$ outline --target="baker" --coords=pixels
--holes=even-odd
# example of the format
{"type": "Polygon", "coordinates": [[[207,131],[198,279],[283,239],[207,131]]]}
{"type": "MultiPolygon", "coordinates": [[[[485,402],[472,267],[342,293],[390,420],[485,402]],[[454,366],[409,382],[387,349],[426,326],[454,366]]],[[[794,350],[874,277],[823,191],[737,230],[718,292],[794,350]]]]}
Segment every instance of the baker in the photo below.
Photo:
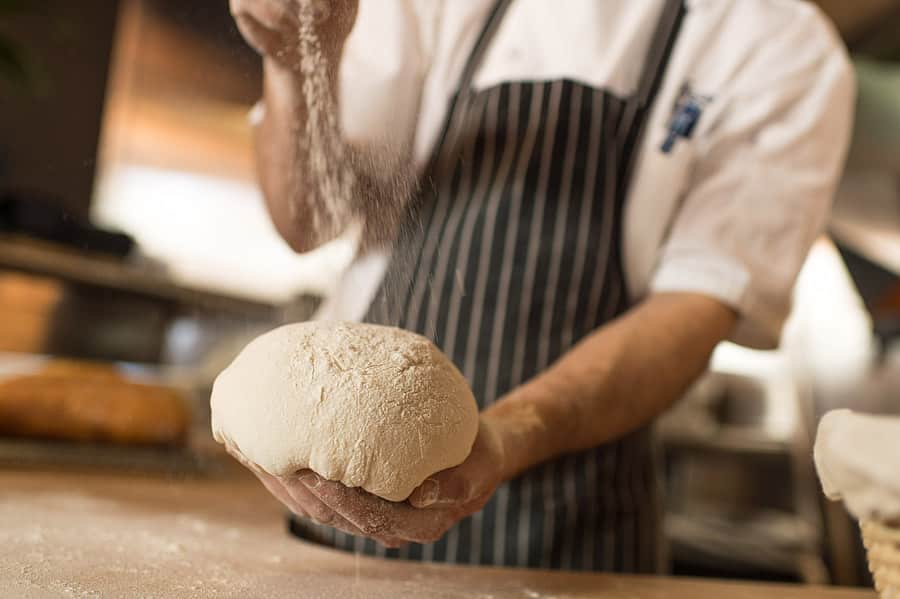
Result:
{"type": "Polygon", "coordinates": [[[327,202],[311,184],[306,107],[297,41],[297,0],[232,0],[232,11],[245,38],[264,55],[264,98],[255,116],[260,180],[275,226],[296,252],[310,251],[356,223],[362,232],[359,256],[325,309],[325,317],[395,325],[430,337],[462,371],[480,404],[481,424],[472,452],[461,465],[428,478],[405,502],[393,503],[306,472],[284,478],[260,474],[269,489],[298,515],[292,528],[299,536],[332,546],[390,557],[441,562],[652,573],[662,568],[661,508],[651,424],[703,371],[716,344],[727,339],[756,348],[775,348],[789,308],[792,283],[827,215],[847,144],[855,88],[848,60],[833,30],[813,5],[797,0],[569,0],[333,0],[316,25],[339,105],[347,161],[355,187],[347,221],[325,228],[327,202]],[[419,182],[408,202],[395,202],[407,171],[419,182]],[[394,229],[382,226],[397,204],[407,219],[394,229]],[[368,155],[393,157],[390,168],[372,169],[368,155]]]}

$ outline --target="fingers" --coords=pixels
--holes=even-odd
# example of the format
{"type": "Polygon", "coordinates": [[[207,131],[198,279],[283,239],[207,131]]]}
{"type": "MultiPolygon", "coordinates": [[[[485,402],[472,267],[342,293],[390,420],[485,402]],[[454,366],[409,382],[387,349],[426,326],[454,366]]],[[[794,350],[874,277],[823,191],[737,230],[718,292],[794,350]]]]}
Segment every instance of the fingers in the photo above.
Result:
{"type": "MultiPolygon", "coordinates": [[[[372,530],[367,532],[355,522],[351,521],[328,505],[310,491],[307,485],[320,478],[310,471],[306,471],[298,476],[285,477],[281,482],[290,495],[294,502],[301,504],[307,511],[313,520],[320,524],[326,524],[354,536],[369,537],[387,547],[393,548],[401,546],[407,542],[386,532],[372,530]]],[[[344,489],[350,491],[339,483],[330,483],[344,489]]]]}
{"type": "Polygon", "coordinates": [[[409,504],[418,509],[450,509],[456,507],[462,509],[473,504],[477,505],[485,496],[489,496],[498,484],[502,467],[502,454],[497,436],[489,427],[482,423],[477,437],[468,458],[460,465],[440,472],[430,477],[414,490],[408,499],[409,504]]]}
{"type": "Polygon", "coordinates": [[[309,491],[334,511],[353,524],[367,536],[378,539],[398,539],[419,543],[431,543],[439,539],[459,518],[459,514],[448,510],[419,510],[404,503],[390,502],[370,494],[360,489],[349,489],[342,484],[318,479],[303,478],[309,491]]]}
{"type": "Polygon", "coordinates": [[[458,517],[433,510],[429,513],[412,508],[405,504],[389,502],[358,489],[351,489],[337,482],[326,481],[308,469],[289,476],[273,476],[248,460],[232,444],[226,444],[227,451],[254,474],[271,494],[296,515],[320,524],[324,524],[355,536],[368,537],[389,548],[398,548],[409,542],[430,543],[440,538],[458,517]],[[419,517],[414,517],[418,511],[419,517]]]}
{"type": "Polygon", "coordinates": [[[360,528],[366,534],[372,536],[384,535],[391,527],[388,516],[389,509],[382,502],[387,503],[372,495],[364,496],[356,489],[348,488],[339,483],[324,480],[314,475],[310,475],[299,479],[307,490],[330,508],[360,528]]]}
{"type": "MultiPolygon", "coordinates": [[[[373,535],[368,535],[356,525],[334,510],[309,491],[305,484],[301,481],[304,477],[315,476],[311,471],[306,471],[298,476],[278,477],[277,482],[281,492],[289,495],[291,504],[301,507],[306,514],[307,518],[319,524],[327,525],[352,535],[364,537],[373,535]]],[[[389,535],[376,535],[374,539],[389,547],[399,546],[404,542],[389,535]]]]}
{"type": "Polygon", "coordinates": [[[245,467],[252,471],[257,469],[258,467],[247,459],[232,443],[229,439],[225,444],[225,448],[228,454],[234,458],[245,467]]]}
{"type": "Polygon", "coordinates": [[[310,518],[309,514],[300,503],[294,501],[283,485],[279,482],[277,478],[263,470],[254,463],[250,461],[237,449],[230,443],[226,441],[226,448],[227,452],[255,475],[268,491],[295,515],[306,518],[310,518]]]}
{"type": "Polygon", "coordinates": [[[246,459],[241,452],[229,444],[226,444],[226,450],[245,467],[251,471],[270,493],[294,514],[306,518],[310,518],[308,511],[299,503],[294,501],[284,486],[280,483],[276,477],[263,470],[256,464],[246,459]]]}
{"type": "Polygon", "coordinates": [[[403,546],[408,541],[389,534],[368,534],[341,515],[337,513],[309,491],[307,487],[301,480],[304,476],[318,477],[310,471],[302,471],[297,475],[282,477],[273,476],[249,460],[231,443],[225,443],[226,451],[253,473],[273,496],[295,515],[320,524],[325,524],[351,535],[362,537],[369,537],[387,547],[396,548],[403,546]]]}
{"type": "Polygon", "coordinates": [[[409,504],[416,508],[422,509],[432,507],[441,499],[442,484],[437,475],[427,479],[411,493],[407,500],[409,504]]]}
{"type": "Polygon", "coordinates": [[[420,486],[415,489],[408,499],[409,504],[415,508],[422,509],[445,509],[465,506],[477,498],[471,480],[465,473],[461,466],[437,474],[424,481],[420,486]]]}
{"type": "Polygon", "coordinates": [[[301,483],[296,475],[288,477],[280,477],[279,482],[294,501],[303,507],[312,519],[319,524],[333,524],[338,516],[338,514],[307,489],[305,485],[301,483]]]}
{"type": "MultiPolygon", "coordinates": [[[[327,525],[352,535],[359,536],[366,536],[360,529],[329,508],[291,477],[276,477],[264,472],[253,470],[255,474],[270,493],[274,496],[294,514],[318,524],[327,525]]],[[[400,542],[385,537],[385,541],[400,542]]]]}
{"type": "Polygon", "coordinates": [[[236,16],[235,21],[239,30],[246,41],[255,51],[262,55],[272,55],[278,52],[282,45],[282,36],[277,32],[267,28],[252,17],[246,16],[236,16]]]}
{"type": "Polygon", "coordinates": [[[295,4],[286,0],[231,0],[230,5],[231,11],[239,30],[247,42],[259,53],[268,56],[277,56],[296,44],[298,25],[296,11],[292,8],[295,4]]]}
{"type": "Polygon", "coordinates": [[[294,501],[285,487],[278,482],[275,478],[270,475],[253,472],[257,477],[267,490],[287,508],[296,515],[308,519],[313,519],[300,503],[294,501]]]}
{"type": "Polygon", "coordinates": [[[230,0],[230,11],[235,18],[246,17],[252,18],[262,26],[271,30],[278,30],[296,22],[294,2],[287,0],[230,0]]]}
{"type": "MultiPolygon", "coordinates": [[[[241,452],[230,443],[226,443],[226,451],[254,474],[268,491],[273,496],[295,515],[320,524],[326,524],[351,535],[363,537],[368,536],[359,528],[332,510],[310,492],[299,480],[298,476],[282,477],[276,477],[264,471],[260,467],[246,459],[241,452]]],[[[373,539],[388,547],[399,547],[405,544],[404,540],[388,535],[379,535],[373,539]]],[[[309,475],[310,470],[303,473],[309,475]]]]}

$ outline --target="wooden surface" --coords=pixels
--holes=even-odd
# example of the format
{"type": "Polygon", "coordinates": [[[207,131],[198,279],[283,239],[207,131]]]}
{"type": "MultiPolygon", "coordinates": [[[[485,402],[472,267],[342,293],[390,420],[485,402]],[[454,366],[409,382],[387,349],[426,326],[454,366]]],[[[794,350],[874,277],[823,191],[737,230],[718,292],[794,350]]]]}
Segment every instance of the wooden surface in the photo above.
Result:
{"type": "Polygon", "coordinates": [[[64,472],[0,471],[0,587],[3,598],[90,597],[435,597],[527,598],[598,597],[612,599],[773,599],[875,599],[872,592],[650,578],[518,570],[459,568],[374,560],[307,545],[286,536],[281,509],[251,478],[229,467],[227,475],[215,480],[172,480],[64,472]]]}

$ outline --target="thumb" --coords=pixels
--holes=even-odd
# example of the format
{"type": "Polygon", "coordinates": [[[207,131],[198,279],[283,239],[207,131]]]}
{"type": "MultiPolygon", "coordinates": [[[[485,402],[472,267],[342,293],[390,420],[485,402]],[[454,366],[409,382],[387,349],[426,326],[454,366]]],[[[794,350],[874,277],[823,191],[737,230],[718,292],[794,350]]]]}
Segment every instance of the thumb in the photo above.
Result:
{"type": "Polygon", "coordinates": [[[450,507],[456,505],[463,505],[472,499],[473,485],[461,466],[435,474],[427,479],[413,491],[408,500],[411,505],[416,508],[433,508],[437,509],[450,507]]]}

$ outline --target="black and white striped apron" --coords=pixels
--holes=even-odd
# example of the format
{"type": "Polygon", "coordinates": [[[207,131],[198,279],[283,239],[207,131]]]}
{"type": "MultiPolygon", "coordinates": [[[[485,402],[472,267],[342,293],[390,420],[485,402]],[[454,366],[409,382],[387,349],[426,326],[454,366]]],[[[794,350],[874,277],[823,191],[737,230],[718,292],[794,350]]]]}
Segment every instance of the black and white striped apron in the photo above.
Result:
{"type": "MultiPolygon", "coordinates": [[[[433,340],[465,374],[482,409],[543,370],[585,336],[629,308],[621,257],[623,207],[642,132],[684,16],[683,0],[667,0],[635,93],[626,99],[570,80],[504,83],[479,92],[471,88],[472,78],[511,0],[500,0],[494,7],[466,65],[407,230],[395,246],[392,261],[366,320],[420,332],[433,340]]],[[[388,557],[456,563],[651,573],[661,568],[660,511],[657,472],[648,428],[601,447],[548,462],[501,486],[483,510],[453,527],[438,543],[390,550],[326,527],[294,522],[294,532],[340,548],[388,557]]]]}

